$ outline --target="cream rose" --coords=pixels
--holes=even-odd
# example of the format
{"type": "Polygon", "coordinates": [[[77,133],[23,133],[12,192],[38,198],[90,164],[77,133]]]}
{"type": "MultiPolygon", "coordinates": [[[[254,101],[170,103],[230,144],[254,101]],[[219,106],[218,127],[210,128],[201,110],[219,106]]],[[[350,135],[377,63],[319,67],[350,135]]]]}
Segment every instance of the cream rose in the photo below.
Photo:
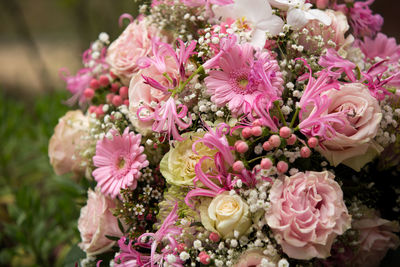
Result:
{"type": "Polygon", "coordinates": [[[101,193],[99,189],[93,190],[89,189],[88,196],[87,205],[82,208],[78,222],[78,227],[81,237],[82,242],[78,246],[87,253],[86,254],[90,256],[100,254],[111,249],[116,242],[107,238],[106,235],[120,237],[122,234],[119,228],[117,218],[112,213],[111,209],[116,208],[115,202],[101,193]]]}
{"type": "MultiPolygon", "coordinates": [[[[195,166],[203,156],[214,157],[216,150],[211,149],[200,142],[195,145],[197,155],[192,149],[193,143],[204,135],[199,133],[186,133],[181,136],[186,139],[180,142],[176,142],[174,147],[171,146],[170,151],[164,155],[160,163],[160,171],[168,183],[179,186],[192,186],[195,175],[195,166]]],[[[204,160],[202,163],[203,170],[206,171],[215,166],[212,160],[204,160]]]]}
{"type": "Polygon", "coordinates": [[[264,266],[273,267],[277,266],[277,262],[279,261],[279,254],[276,253],[275,257],[267,256],[264,254],[262,249],[249,249],[242,254],[238,260],[236,264],[234,264],[234,267],[259,267],[264,266]]]}
{"type": "Polygon", "coordinates": [[[237,195],[230,195],[229,192],[224,192],[211,200],[209,199],[202,201],[200,208],[201,221],[203,225],[207,230],[219,233],[221,237],[225,239],[234,237],[234,231],[238,231],[239,235],[245,234],[251,226],[251,219],[248,205],[237,195]]]}
{"type": "Polygon", "coordinates": [[[373,139],[376,135],[379,127],[382,116],[381,109],[378,102],[370,93],[367,87],[359,83],[352,83],[350,84],[342,85],[339,90],[332,90],[328,91],[327,96],[332,100],[328,109],[329,114],[335,113],[343,111],[347,112],[346,120],[346,124],[343,128],[341,125],[333,125],[336,131],[335,135],[332,139],[323,141],[322,144],[325,148],[316,148],[334,167],[342,163],[358,171],[367,163],[382,152],[383,148],[376,143],[373,139]]]}
{"type": "Polygon", "coordinates": [[[81,166],[82,160],[81,162],[80,152],[86,145],[86,141],[82,139],[89,127],[89,122],[87,117],[79,110],[67,112],[59,121],[50,140],[49,145],[48,153],[51,165],[52,165],[56,174],[61,175],[69,172],[73,172],[76,174],[84,174],[85,168],[81,166]]]}

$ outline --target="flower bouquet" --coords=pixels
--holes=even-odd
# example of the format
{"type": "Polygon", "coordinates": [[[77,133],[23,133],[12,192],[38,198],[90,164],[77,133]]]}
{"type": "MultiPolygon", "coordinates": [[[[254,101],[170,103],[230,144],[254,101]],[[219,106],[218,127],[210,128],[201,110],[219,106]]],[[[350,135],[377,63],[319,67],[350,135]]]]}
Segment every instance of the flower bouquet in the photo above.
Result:
{"type": "Polygon", "coordinates": [[[111,43],[107,34],[102,32],[83,55],[83,67],[75,76],[62,69],[62,75],[72,96],[66,103],[80,107],[61,118],[49,145],[50,160],[57,174],[71,173],[88,179],[87,203],[81,210],[78,226],[81,237],[80,247],[87,256],[79,262],[83,266],[107,265],[121,266],[377,266],[389,250],[398,248],[400,187],[396,177],[400,160],[399,120],[400,116],[400,45],[379,31],[384,20],[370,10],[371,0],[365,2],[321,0],[155,0],[140,7],[140,14],[136,19],[124,13],[118,22],[125,30],[111,43]]]}

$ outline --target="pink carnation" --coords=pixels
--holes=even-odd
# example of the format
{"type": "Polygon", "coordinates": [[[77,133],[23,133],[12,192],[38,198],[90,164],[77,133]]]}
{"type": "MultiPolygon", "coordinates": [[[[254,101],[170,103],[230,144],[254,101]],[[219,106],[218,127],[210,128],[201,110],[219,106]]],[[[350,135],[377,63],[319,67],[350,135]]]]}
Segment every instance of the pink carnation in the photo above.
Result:
{"type": "Polygon", "coordinates": [[[371,218],[363,218],[353,222],[353,228],[359,231],[359,249],[353,260],[352,266],[372,267],[379,266],[380,262],[385,256],[389,249],[396,249],[400,244],[399,237],[393,232],[399,232],[399,226],[397,222],[392,222],[378,217],[375,215],[371,218]]]}
{"type": "Polygon", "coordinates": [[[218,54],[218,59],[209,59],[213,66],[217,66],[219,70],[211,70],[208,77],[205,78],[205,83],[207,87],[207,91],[211,96],[211,100],[221,107],[228,104],[230,109],[233,114],[238,115],[245,113],[249,113],[253,108],[253,104],[258,96],[262,95],[271,98],[280,96],[283,89],[282,85],[283,81],[281,72],[276,60],[274,60],[269,52],[255,52],[253,47],[249,44],[239,45],[235,44],[218,54]]]}
{"type": "Polygon", "coordinates": [[[337,8],[347,14],[349,17],[350,26],[351,26],[356,37],[373,36],[380,31],[384,21],[382,17],[378,14],[373,14],[370,6],[375,0],[369,0],[365,1],[356,1],[352,7],[348,7],[344,4],[342,5],[338,5],[337,8]]]}
{"type": "Polygon", "coordinates": [[[160,31],[153,26],[147,24],[143,19],[142,21],[137,21],[130,23],[124,31],[109,47],[107,51],[107,57],[106,59],[110,66],[113,73],[120,77],[125,84],[127,84],[134,73],[138,71],[139,67],[137,61],[141,58],[150,55],[152,52],[152,39],[160,35],[160,31]]]}
{"type": "Polygon", "coordinates": [[[268,224],[272,229],[284,252],[291,258],[308,260],[315,257],[322,258],[329,257],[332,244],[337,236],[343,234],[346,230],[350,228],[351,219],[343,200],[343,193],[339,184],[335,181],[332,173],[326,171],[324,172],[300,172],[290,177],[286,177],[283,181],[279,180],[275,181],[270,191],[271,209],[266,215],[266,219],[268,224]]]}
{"type": "Polygon", "coordinates": [[[110,195],[113,199],[119,194],[120,189],[129,188],[135,189],[137,185],[137,180],[141,175],[140,169],[148,166],[149,162],[146,160],[146,156],[143,152],[145,147],[140,146],[141,138],[140,134],[135,135],[134,132],[129,132],[129,128],[126,128],[123,134],[121,136],[118,131],[113,129],[108,132],[112,134],[112,140],[105,137],[97,142],[96,149],[96,154],[93,158],[94,167],[97,167],[92,174],[100,187],[103,194],[110,195]]]}
{"type": "Polygon", "coordinates": [[[390,62],[397,62],[400,58],[400,45],[397,45],[395,38],[388,38],[384,33],[378,33],[374,39],[367,37],[364,38],[364,42],[359,42],[358,44],[360,48],[366,57],[373,60],[377,57],[384,59],[389,58],[390,62]]]}

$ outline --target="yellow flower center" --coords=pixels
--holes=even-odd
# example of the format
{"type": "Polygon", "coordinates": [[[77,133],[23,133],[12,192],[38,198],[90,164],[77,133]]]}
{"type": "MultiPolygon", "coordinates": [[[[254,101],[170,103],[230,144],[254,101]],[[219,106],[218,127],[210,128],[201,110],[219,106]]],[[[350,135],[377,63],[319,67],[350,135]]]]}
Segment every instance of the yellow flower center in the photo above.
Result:
{"type": "Polygon", "coordinates": [[[246,90],[246,88],[249,82],[247,79],[240,79],[238,82],[239,87],[244,90],[246,90]]]}
{"type": "Polygon", "coordinates": [[[122,169],[124,167],[126,162],[125,162],[124,158],[120,158],[118,164],[117,165],[119,169],[122,169]]]}

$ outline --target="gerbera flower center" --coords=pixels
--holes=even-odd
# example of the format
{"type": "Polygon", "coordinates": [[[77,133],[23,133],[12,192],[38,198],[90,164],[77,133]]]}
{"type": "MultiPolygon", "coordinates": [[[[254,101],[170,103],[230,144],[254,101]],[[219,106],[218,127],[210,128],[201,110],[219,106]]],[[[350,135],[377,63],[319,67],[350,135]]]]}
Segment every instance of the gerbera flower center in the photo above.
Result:
{"type": "Polygon", "coordinates": [[[236,92],[236,93],[243,94],[248,94],[252,93],[255,89],[255,85],[258,83],[254,83],[250,85],[249,85],[251,76],[249,78],[250,73],[249,69],[243,68],[245,69],[236,70],[231,72],[230,74],[230,78],[229,82],[231,86],[236,92]]]}
{"type": "Polygon", "coordinates": [[[120,169],[124,168],[126,162],[124,158],[120,157],[122,158],[119,158],[117,165],[118,169],[120,169]]]}
{"type": "Polygon", "coordinates": [[[241,89],[246,90],[246,88],[249,82],[247,79],[241,78],[243,79],[239,79],[238,83],[240,88],[243,88],[241,89]]]}

